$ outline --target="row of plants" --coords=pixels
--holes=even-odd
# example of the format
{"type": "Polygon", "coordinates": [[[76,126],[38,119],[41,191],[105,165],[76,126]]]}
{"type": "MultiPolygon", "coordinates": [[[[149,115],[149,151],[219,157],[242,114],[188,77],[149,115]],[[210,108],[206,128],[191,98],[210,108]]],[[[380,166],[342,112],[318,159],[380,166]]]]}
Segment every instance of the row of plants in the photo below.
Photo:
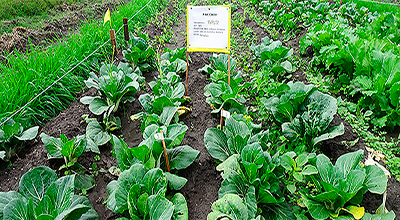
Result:
{"type": "MultiPolygon", "coordinates": [[[[83,117],[88,124],[86,128],[86,134],[69,139],[63,134],[58,138],[42,133],[40,136],[47,150],[49,159],[63,159],[65,163],[59,170],[64,170],[66,175],[56,182],[54,186],[50,186],[59,177],[54,177],[55,172],[49,168],[43,167],[36,168],[25,174],[21,180],[19,192],[10,192],[4,193],[5,197],[13,195],[9,198],[2,198],[5,219],[11,219],[13,215],[24,215],[23,219],[52,218],[63,219],[98,219],[97,215],[92,208],[85,197],[72,198],[75,189],[84,192],[94,187],[95,182],[94,175],[78,162],[78,158],[86,151],[91,151],[100,155],[99,147],[110,142],[114,147],[112,152],[118,163],[118,168],[122,172],[117,180],[110,183],[107,188],[109,195],[106,206],[115,212],[123,214],[130,219],[188,219],[188,213],[185,198],[179,193],[169,192],[181,189],[188,180],[175,174],[178,170],[185,169],[198,157],[200,152],[186,145],[179,146],[188,128],[179,121],[179,116],[191,110],[180,105],[188,100],[184,95],[184,87],[178,74],[186,70],[186,62],[181,59],[185,56],[185,49],[168,50],[156,60],[156,54],[153,48],[143,38],[131,36],[131,41],[127,42],[128,46],[124,52],[125,60],[131,63],[121,63],[117,66],[111,63],[102,65],[98,74],[91,72],[85,83],[88,88],[96,88],[98,96],[88,96],[81,98],[81,102],[87,105],[96,118],[83,117]],[[135,119],[142,118],[143,142],[137,147],[129,148],[123,140],[111,133],[121,128],[121,119],[115,115],[121,105],[135,100],[135,94],[146,84],[142,73],[154,69],[160,71],[160,77],[149,84],[154,94],[142,94],[139,99],[145,111],[131,117],[135,119]],[[35,189],[35,184],[47,184],[31,195],[40,194],[32,199],[24,191],[35,189]],[[49,187],[50,193],[58,189],[57,196],[49,194],[49,198],[43,198],[49,187]],[[56,196],[62,198],[66,198],[62,205],[56,196]],[[10,211],[14,206],[20,209],[11,213],[10,211]],[[26,202],[33,200],[33,205],[26,202]],[[162,138],[156,136],[161,132],[162,138]],[[66,193],[67,189],[73,194],[66,193]],[[51,199],[56,200],[51,203],[51,199]]],[[[1,131],[2,142],[18,143],[14,148],[5,147],[0,156],[13,155],[20,145],[17,140],[29,140],[35,138],[39,127],[24,130],[21,124],[12,121],[7,123],[1,131]]]]}
{"type": "MultiPolygon", "coordinates": [[[[7,55],[5,63],[0,63],[1,81],[0,85],[1,107],[0,115],[1,123],[9,116],[27,103],[40,92],[50,85],[100,46],[104,42],[109,38],[108,27],[101,25],[100,21],[91,21],[82,25],[79,30],[79,34],[70,34],[67,39],[60,39],[56,42],[51,42],[50,46],[42,50],[42,48],[31,48],[30,52],[24,54],[16,51],[7,55]]],[[[68,106],[75,98],[76,93],[81,92],[84,86],[83,82],[88,76],[89,72],[100,68],[101,64],[105,57],[112,53],[107,50],[99,50],[88,59],[83,61],[79,66],[60,80],[60,82],[52,86],[48,91],[25,108],[12,119],[18,123],[21,123],[23,127],[28,128],[37,125],[42,125],[68,106]]],[[[166,6],[169,1],[133,1],[118,7],[118,12],[113,17],[112,28],[117,29],[122,26],[122,18],[138,14],[129,22],[134,31],[146,25],[148,21],[162,9],[166,6]]],[[[118,36],[118,42],[123,43],[121,36],[118,36]]]]}
{"type": "MultiPolygon", "coordinates": [[[[343,124],[335,126],[330,125],[337,110],[336,99],[319,91],[312,85],[306,85],[300,82],[282,84],[274,90],[270,89],[260,97],[261,102],[260,106],[272,119],[274,123],[269,130],[263,130],[261,125],[254,124],[248,114],[240,93],[236,88],[246,88],[246,83],[241,84],[242,78],[231,68],[232,76],[231,85],[227,85],[227,62],[222,62],[227,55],[211,56],[212,64],[200,69],[210,74],[211,83],[205,87],[205,94],[208,102],[213,109],[212,113],[219,113],[223,108],[231,113],[222,129],[210,128],[205,132],[204,141],[209,154],[219,163],[217,170],[222,172],[223,181],[219,191],[219,199],[212,206],[212,212],[208,215],[208,219],[307,219],[311,217],[315,219],[339,218],[344,219],[376,219],[380,218],[395,219],[394,212],[385,213],[381,210],[374,214],[365,213],[364,208],[359,206],[366,191],[382,195],[386,190],[387,178],[381,169],[373,165],[366,166],[361,163],[364,154],[362,150],[343,155],[333,164],[325,155],[316,153],[321,142],[343,134],[344,130],[343,124]]],[[[278,46],[283,59],[289,51],[277,43],[267,50],[269,39],[263,39],[262,45],[254,46],[255,54],[260,60],[263,72],[274,73],[274,68],[283,68],[280,62],[273,62],[269,65],[267,55],[271,56],[278,46]]]]}
{"type": "Polygon", "coordinates": [[[318,67],[318,71],[322,71],[331,82],[329,89],[335,93],[342,92],[348,96],[354,98],[358,108],[364,111],[372,111],[372,118],[371,122],[375,127],[392,129],[396,126],[400,126],[400,104],[399,100],[400,88],[400,71],[399,67],[400,59],[398,47],[397,37],[400,33],[398,30],[399,22],[399,18],[392,14],[382,14],[370,24],[354,28],[341,20],[331,20],[323,24],[316,24],[311,28],[309,33],[300,41],[301,50],[305,51],[306,47],[313,46],[314,54],[312,61],[312,66],[318,67]]]}
{"type": "MultiPolygon", "coordinates": [[[[52,87],[43,95],[18,114],[12,119],[5,121],[7,117],[30,100],[38,93],[51,84],[68,70],[67,66],[72,67],[97,48],[101,42],[107,40],[108,30],[97,22],[82,25],[79,35],[71,35],[68,40],[61,39],[58,44],[47,47],[43,52],[38,48],[33,48],[28,54],[10,54],[7,58],[7,63],[0,63],[0,70],[2,74],[2,83],[0,83],[0,92],[2,99],[0,117],[0,123],[4,123],[0,129],[0,156],[3,166],[11,165],[10,159],[18,153],[24,145],[23,141],[33,140],[37,135],[38,127],[32,125],[41,125],[67,107],[70,102],[74,100],[76,93],[82,91],[84,79],[88,76],[88,72],[99,69],[101,60],[108,55],[101,53],[95,53],[91,58],[84,62],[73,71],[52,87]]],[[[135,30],[145,26],[147,21],[159,11],[166,6],[168,0],[160,3],[142,1],[134,2],[118,7],[119,12],[113,18],[112,27],[116,28],[122,26],[122,17],[134,14],[144,7],[131,22],[135,30]]],[[[106,74],[106,67],[102,66],[101,74],[106,74]]],[[[100,127],[92,121],[90,128],[100,127]]],[[[112,126],[106,130],[112,129],[113,122],[108,122],[107,126],[112,126]]],[[[117,68],[127,68],[126,64],[117,68]]],[[[84,82],[87,86],[92,87],[90,83],[84,82]]],[[[113,121],[113,117],[106,120],[113,121]]],[[[105,108],[100,107],[99,111],[105,108]]],[[[93,144],[91,140],[89,144],[93,144]]]]}
{"type": "MultiPolygon", "coordinates": [[[[159,57],[156,67],[160,74],[156,79],[148,84],[152,90],[152,94],[143,94],[138,98],[145,111],[131,116],[132,120],[142,119],[141,129],[143,133],[143,140],[138,147],[129,148],[123,140],[113,135],[112,142],[114,148],[113,155],[117,160],[119,168],[122,172],[117,180],[108,184],[107,189],[109,196],[106,206],[115,213],[123,213],[129,219],[188,219],[188,211],[186,201],[182,194],[174,192],[181,189],[188,180],[177,175],[177,171],[187,168],[201,153],[187,145],[180,146],[188,127],[179,121],[179,116],[191,110],[181,105],[187,100],[184,96],[184,87],[178,74],[186,70],[186,62],[182,59],[185,54],[185,49],[178,49],[172,50],[166,49],[164,54],[159,57]]],[[[138,68],[154,66],[148,57],[135,64],[138,68]]],[[[149,52],[149,46],[136,50],[140,57],[149,52]]],[[[136,43],[144,43],[143,39],[134,37],[136,43]]],[[[125,57],[129,57],[129,51],[125,52],[125,57]]]]}
{"type": "MultiPolygon", "coordinates": [[[[310,26],[310,30],[317,30],[308,34],[300,40],[300,54],[304,58],[296,57],[290,61],[299,68],[299,73],[304,71],[308,81],[312,83],[322,91],[329,93],[336,93],[339,98],[337,102],[341,105],[339,115],[351,124],[358,136],[364,140],[366,146],[384,154],[383,162],[387,165],[394,176],[399,179],[398,165],[400,163],[397,139],[387,138],[397,126],[396,81],[397,71],[395,62],[398,55],[397,43],[398,27],[398,15],[385,10],[375,10],[379,7],[369,7],[374,4],[379,5],[378,3],[370,3],[368,8],[358,6],[361,1],[357,1],[357,6],[350,1],[344,5],[336,3],[330,5],[329,15],[315,22],[311,22],[304,27],[310,26]],[[390,97],[390,88],[385,86],[390,84],[394,81],[392,92],[390,97]],[[307,57],[314,56],[311,62],[307,57]],[[354,79],[359,75],[359,81],[354,79]],[[386,76],[387,82],[382,81],[386,76]],[[391,50],[393,55],[386,51],[391,50]],[[346,75],[349,71],[352,75],[346,75]],[[367,68],[361,67],[365,64],[367,68]],[[376,73],[377,77],[371,75],[376,73]],[[350,70],[354,69],[355,74],[350,70]]],[[[264,16],[262,12],[254,8],[263,8],[259,1],[248,2],[248,15],[261,26],[274,25],[274,20],[267,21],[268,17],[264,16]]],[[[274,93],[275,89],[280,87],[281,83],[269,78],[269,72],[258,72],[254,68],[253,72],[261,76],[267,75],[265,82],[275,86],[263,87],[265,91],[274,93]]],[[[255,107],[250,107],[252,115],[257,115],[258,119],[268,117],[262,107],[259,113],[255,107]]],[[[256,100],[253,105],[259,104],[259,96],[255,95],[248,96],[256,100]]],[[[289,74],[281,79],[287,82],[293,76],[289,74]]],[[[347,143],[348,147],[354,145],[358,140],[347,143]]],[[[267,1],[271,4],[275,4],[274,1],[267,1]]],[[[273,37],[278,37],[271,33],[273,37]]],[[[254,62],[250,65],[255,66],[254,62]]]]}

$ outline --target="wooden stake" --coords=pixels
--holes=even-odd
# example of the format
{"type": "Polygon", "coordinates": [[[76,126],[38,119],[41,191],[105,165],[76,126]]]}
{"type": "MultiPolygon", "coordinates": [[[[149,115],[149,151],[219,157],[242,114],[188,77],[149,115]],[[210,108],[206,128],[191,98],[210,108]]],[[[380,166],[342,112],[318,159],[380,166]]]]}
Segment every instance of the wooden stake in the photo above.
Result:
{"type": "Polygon", "coordinates": [[[228,84],[230,87],[230,52],[228,55],[228,84]]]}
{"type": "Polygon", "coordinates": [[[118,54],[117,44],[116,42],[115,31],[114,29],[110,29],[110,36],[112,48],[114,55],[118,54]]]}
{"type": "Polygon", "coordinates": [[[189,62],[188,57],[188,53],[186,50],[186,61],[187,65],[186,76],[186,81],[185,96],[189,95],[188,94],[188,74],[189,62]]]}
{"type": "MultiPolygon", "coordinates": [[[[164,151],[165,158],[167,167],[167,171],[170,172],[170,167],[168,157],[168,155],[166,150],[166,146],[164,138],[162,138],[162,143],[164,151]]],[[[163,134],[163,132],[161,129],[160,133],[163,134]]]]}
{"type": "Polygon", "coordinates": [[[129,41],[130,40],[129,35],[128,20],[127,18],[123,18],[124,33],[124,37],[125,41],[129,41]]]}
{"type": "Polygon", "coordinates": [[[222,131],[224,120],[222,114],[223,108],[221,108],[220,115],[220,128],[222,131]]]}

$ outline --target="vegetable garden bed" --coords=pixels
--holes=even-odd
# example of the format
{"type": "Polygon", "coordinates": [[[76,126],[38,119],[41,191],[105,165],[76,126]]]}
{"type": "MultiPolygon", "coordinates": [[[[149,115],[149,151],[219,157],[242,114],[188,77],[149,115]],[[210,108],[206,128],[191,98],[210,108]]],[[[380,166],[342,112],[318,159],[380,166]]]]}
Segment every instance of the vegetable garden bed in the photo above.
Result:
{"type": "MultiPolygon", "coordinates": [[[[180,145],[189,145],[195,150],[200,151],[200,155],[188,168],[175,172],[180,176],[187,179],[186,185],[176,192],[180,193],[186,198],[189,214],[188,219],[206,219],[208,214],[212,212],[211,205],[221,197],[221,183],[224,179],[220,172],[223,168],[217,168],[218,162],[222,158],[213,158],[208,151],[209,146],[205,141],[209,128],[216,128],[220,122],[219,115],[211,114],[211,109],[204,91],[205,87],[210,84],[210,75],[201,73],[197,71],[210,63],[210,54],[204,53],[191,54],[191,61],[189,71],[189,86],[188,94],[192,101],[183,105],[193,110],[180,117],[182,123],[188,127],[187,131],[180,145]]],[[[89,169],[90,173],[94,175],[96,184],[93,189],[83,191],[83,196],[87,193],[90,203],[97,212],[101,219],[115,219],[122,216],[111,211],[106,206],[108,195],[107,186],[112,180],[117,180],[120,173],[111,167],[121,166],[115,157],[116,152],[111,143],[99,147],[100,153],[87,152],[78,158],[78,163],[89,169]]],[[[47,160],[47,151],[39,137],[29,143],[13,162],[12,166],[0,172],[0,191],[17,190],[20,179],[28,170],[38,166],[48,166],[57,171],[58,177],[65,174],[59,168],[64,162],[60,160],[47,160]]],[[[87,106],[78,101],[85,96],[94,96],[98,94],[96,89],[86,89],[71,106],[47,123],[39,132],[54,137],[59,137],[62,133],[70,140],[78,135],[86,134],[87,124],[81,115],[87,115],[87,118],[96,118],[101,124],[102,116],[93,114],[87,106]]],[[[186,25],[184,13],[178,16],[179,22],[174,24],[159,24],[157,20],[167,21],[177,11],[182,11],[178,4],[170,3],[166,11],[160,14],[155,22],[140,31],[147,34],[154,43],[154,47],[159,53],[165,48],[175,49],[184,47],[186,43],[186,25]],[[170,32],[174,33],[169,40],[168,37],[170,32]]],[[[142,120],[131,120],[131,116],[143,111],[143,104],[140,97],[146,93],[153,94],[148,84],[159,76],[160,72],[154,70],[143,73],[147,84],[145,88],[135,94],[133,102],[127,102],[114,114],[121,119],[121,128],[112,132],[117,137],[122,137],[129,147],[137,146],[143,141],[142,120]]],[[[248,15],[244,15],[244,3],[240,1],[234,4],[233,17],[239,20],[243,17],[234,14],[238,13],[244,17],[241,28],[235,26],[232,33],[240,38],[244,28],[251,31],[249,35],[253,34],[252,40],[242,38],[238,40],[233,56],[237,61],[238,69],[246,69],[246,65],[250,65],[257,60],[250,57],[251,50],[248,44],[252,42],[255,46],[261,44],[264,37],[272,37],[248,15]],[[246,58],[252,59],[251,63],[246,58]]],[[[351,125],[338,115],[335,114],[329,128],[343,124],[343,134],[320,143],[320,149],[334,164],[340,156],[350,152],[356,152],[361,149],[367,157],[364,140],[358,136],[351,125]],[[350,147],[344,143],[355,142],[350,147]]],[[[389,211],[393,210],[396,215],[396,219],[400,219],[400,183],[392,177],[388,179],[386,207],[389,211]]],[[[361,204],[367,212],[373,213],[382,203],[382,195],[366,192],[361,204]]],[[[284,46],[293,47],[295,55],[299,56],[299,41],[306,33],[305,28],[288,41],[282,42],[284,46]]],[[[299,81],[309,84],[303,71],[299,69],[294,72],[290,80],[299,81]]],[[[246,105],[252,107],[258,106],[253,102],[246,100],[246,105]]],[[[303,219],[300,216],[289,216],[285,219],[303,219]]],[[[299,198],[293,198],[286,190],[285,195],[293,201],[299,198]]],[[[121,53],[115,63],[119,63],[122,59],[121,53]]],[[[244,82],[249,83],[251,77],[246,77],[244,82]]],[[[176,191],[168,189],[168,194],[176,191]]],[[[284,192],[287,187],[281,186],[284,192]]],[[[251,211],[242,211],[241,214],[246,213],[251,211]]],[[[216,212],[214,205],[212,210],[216,212]]],[[[114,144],[117,139],[113,138],[114,144]]],[[[284,78],[285,82],[290,81],[284,78]]],[[[237,198],[230,198],[224,201],[237,198]]],[[[107,203],[108,207],[113,206],[107,203]]],[[[252,100],[258,102],[261,100],[252,100]]]]}

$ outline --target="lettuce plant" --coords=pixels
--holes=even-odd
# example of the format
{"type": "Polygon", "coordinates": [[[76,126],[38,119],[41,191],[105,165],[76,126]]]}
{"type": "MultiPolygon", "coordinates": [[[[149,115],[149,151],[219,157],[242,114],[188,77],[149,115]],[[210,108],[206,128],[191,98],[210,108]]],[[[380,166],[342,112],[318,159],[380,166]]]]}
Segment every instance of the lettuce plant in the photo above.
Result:
{"type": "Polygon", "coordinates": [[[286,89],[282,89],[278,94],[268,99],[264,98],[260,100],[262,104],[273,116],[277,124],[281,125],[282,131],[285,137],[293,143],[297,143],[298,145],[295,150],[297,152],[312,151],[317,144],[325,140],[331,139],[344,133],[344,128],[343,123],[337,126],[328,128],[333,118],[337,111],[337,101],[333,97],[317,91],[313,85],[305,85],[301,82],[289,82],[286,87],[286,89]]]}
{"type": "Polygon", "coordinates": [[[312,176],[316,189],[309,192],[302,192],[302,202],[308,210],[311,215],[314,219],[326,219],[331,218],[352,219],[361,219],[364,215],[364,208],[359,206],[363,198],[363,195],[368,191],[377,194],[382,194],[386,191],[387,183],[387,178],[382,169],[374,165],[364,166],[360,163],[364,155],[363,149],[355,152],[345,154],[338,158],[334,166],[327,156],[321,154],[317,156],[315,165],[319,173],[312,176]]]}
{"type": "Polygon", "coordinates": [[[261,130],[261,125],[257,125],[248,120],[242,115],[234,115],[227,119],[225,125],[222,130],[214,128],[208,128],[204,135],[204,142],[207,150],[213,158],[220,162],[225,160],[234,154],[239,154],[245,146],[254,143],[259,143],[263,144],[263,148],[266,148],[265,143],[263,140],[268,137],[267,132],[261,130]]]}
{"type": "Polygon", "coordinates": [[[169,173],[164,173],[160,168],[146,169],[143,164],[135,164],[121,173],[117,181],[113,181],[108,184],[107,189],[109,196],[107,203],[107,207],[115,213],[123,213],[130,219],[161,219],[165,220],[174,219],[188,220],[188,210],[186,201],[182,194],[178,193],[167,199],[166,196],[168,181],[167,181],[169,173]]]}
{"type": "Polygon", "coordinates": [[[20,181],[18,191],[0,192],[0,200],[2,205],[0,207],[0,219],[22,219],[26,220],[45,219],[67,219],[74,220],[99,219],[97,214],[90,204],[88,199],[83,196],[74,195],[74,182],[75,176],[71,175],[59,178],[54,171],[47,167],[36,167],[23,175],[20,181]]]}
{"type": "Polygon", "coordinates": [[[117,66],[104,64],[100,70],[100,77],[97,77],[95,73],[91,72],[89,79],[84,82],[90,88],[92,87],[97,89],[100,95],[95,97],[89,96],[82,97],[80,101],[84,104],[88,104],[90,111],[96,115],[103,115],[104,124],[106,125],[106,130],[114,130],[120,120],[111,115],[117,111],[121,103],[130,102],[134,101],[134,95],[139,89],[138,79],[140,82],[141,78],[140,76],[133,72],[132,68],[125,63],[121,63],[117,66]]]}
{"type": "Polygon", "coordinates": [[[141,72],[142,71],[146,71],[154,69],[155,56],[156,54],[152,46],[147,43],[144,36],[136,37],[131,34],[130,39],[128,43],[129,47],[128,49],[123,51],[124,57],[133,65],[134,69],[139,68],[141,72]]]}
{"type": "Polygon", "coordinates": [[[25,130],[23,126],[19,123],[14,121],[15,120],[9,119],[0,129],[0,159],[7,161],[13,156],[17,154],[22,147],[23,141],[32,140],[37,136],[38,131],[39,127],[35,126],[25,130]]]}

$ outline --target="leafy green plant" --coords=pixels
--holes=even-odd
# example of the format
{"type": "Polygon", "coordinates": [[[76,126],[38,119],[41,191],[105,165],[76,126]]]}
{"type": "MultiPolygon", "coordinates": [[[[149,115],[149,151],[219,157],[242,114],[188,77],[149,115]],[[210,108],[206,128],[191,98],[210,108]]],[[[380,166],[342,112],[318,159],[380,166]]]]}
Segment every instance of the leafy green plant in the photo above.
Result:
{"type": "Polygon", "coordinates": [[[90,88],[92,87],[97,89],[100,95],[95,97],[89,96],[82,97],[80,100],[83,104],[88,104],[90,111],[96,115],[100,115],[103,114],[103,120],[107,131],[116,129],[120,127],[120,120],[112,115],[114,113],[118,110],[120,103],[130,102],[134,101],[134,95],[139,89],[139,82],[141,79],[132,69],[127,63],[121,63],[117,66],[104,64],[100,70],[100,77],[97,77],[95,73],[91,72],[90,78],[84,82],[90,88]]]}
{"type": "Polygon", "coordinates": [[[293,72],[295,70],[292,65],[288,60],[293,54],[293,49],[289,49],[283,46],[281,41],[274,41],[265,36],[261,41],[261,44],[256,46],[254,45],[249,48],[254,51],[255,57],[261,61],[261,66],[262,68],[270,70],[274,78],[278,79],[281,75],[281,74],[293,72]]]}
{"type": "MultiPolygon", "coordinates": [[[[400,58],[398,52],[398,45],[387,39],[384,34],[377,34],[378,30],[375,26],[373,28],[368,25],[364,28],[352,28],[342,19],[337,20],[332,20],[323,24],[317,24],[312,27],[309,32],[300,42],[301,50],[304,52],[306,48],[312,46],[315,53],[312,62],[312,66],[319,68],[323,67],[320,71],[330,73],[326,78],[333,82],[330,85],[330,89],[335,92],[344,91],[347,95],[355,96],[358,100],[358,107],[361,109],[371,110],[373,114],[372,124],[379,128],[388,127],[392,129],[396,126],[400,124],[399,103],[396,95],[398,92],[398,84],[400,80],[399,74],[400,70],[399,68],[400,58]]],[[[395,26],[395,21],[389,18],[391,24],[395,26]]]]}
{"type": "Polygon", "coordinates": [[[179,116],[191,110],[183,106],[178,107],[174,106],[164,106],[160,115],[153,113],[152,114],[145,112],[141,112],[131,116],[131,119],[134,121],[138,119],[142,119],[141,130],[144,131],[146,127],[152,124],[155,124],[160,126],[165,125],[163,126],[168,126],[171,124],[177,124],[179,121],[179,116]]]}
{"type": "Polygon", "coordinates": [[[228,66],[229,66],[228,62],[230,57],[230,72],[232,78],[236,78],[241,75],[241,71],[235,71],[236,66],[236,62],[234,58],[231,57],[228,54],[219,54],[217,55],[213,54],[210,58],[211,64],[206,65],[202,68],[198,70],[201,73],[211,74],[215,72],[215,71],[219,71],[224,72],[227,76],[228,70],[228,66]]]}
{"type": "Polygon", "coordinates": [[[316,153],[303,153],[297,156],[295,152],[291,151],[284,154],[280,156],[280,164],[285,170],[286,175],[283,181],[287,190],[292,194],[296,192],[297,188],[296,183],[303,184],[301,183],[306,183],[306,177],[318,173],[317,168],[310,164],[306,164],[310,161],[315,161],[316,157],[316,153]]]}
{"type": "Polygon", "coordinates": [[[382,194],[386,191],[387,183],[387,178],[383,171],[378,167],[373,165],[363,166],[360,163],[364,155],[363,149],[355,152],[345,154],[338,158],[334,166],[327,156],[323,155],[318,155],[315,165],[319,173],[314,175],[313,181],[316,187],[315,191],[306,192],[302,192],[302,201],[307,208],[309,212],[314,219],[319,219],[336,218],[340,217],[350,219],[361,219],[364,215],[364,208],[358,206],[361,202],[366,191],[377,194],[382,194]]]}
{"type": "Polygon", "coordinates": [[[257,125],[246,119],[243,115],[236,114],[225,120],[225,125],[222,130],[214,128],[208,128],[204,135],[204,142],[207,150],[213,158],[220,162],[224,161],[232,155],[235,154],[239,154],[245,146],[250,144],[257,143],[262,144],[263,148],[268,148],[265,145],[265,138],[268,138],[268,132],[261,131],[261,125],[257,125]]]}
{"type": "MultiPolygon", "coordinates": [[[[162,55],[160,60],[159,65],[160,76],[156,80],[149,83],[150,88],[151,87],[153,94],[149,94],[147,93],[140,96],[139,100],[143,107],[145,111],[149,114],[157,114],[159,117],[162,113],[165,106],[179,106],[190,99],[184,96],[185,88],[183,84],[179,75],[182,72],[186,71],[186,62],[180,58],[182,55],[183,49],[177,49],[173,50],[165,50],[166,52],[162,55]]],[[[181,107],[179,110],[185,112],[191,111],[190,109],[181,107]]],[[[143,114],[133,117],[138,118],[144,115],[143,114]]]]}
{"type": "Polygon", "coordinates": [[[164,173],[160,168],[147,169],[141,164],[135,164],[121,173],[117,181],[113,181],[108,184],[107,189],[109,196],[107,203],[107,207],[114,212],[123,214],[131,219],[166,219],[164,220],[173,219],[188,219],[188,211],[186,201],[182,194],[178,193],[169,199],[166,198],[166,194],[168,181],[167,181],[169,173],[164,173]]]}
{"type": "MultiPolygon", "coordinates": [[[[278,178],[273,171],[276,167],[278,154],[271,158],[271,156],[266,152],[262,150],[260,143],[254,143],[244,146],[239,154],[234,154],[227,159],[217,167],[217,171],[222,171],[223,182],[219,191],[219,197],[220,199],[227,195],[234,194],[238,195],[243,201],[244,204],[248,211],[241,214],[249,216],[246,219],[254,219],[260,215],[267,219],[293,219],[294,217],[291,209],[285,200],[279,186],[279,182],[278,178]]],[[[217,204],[222,201],[216,201],[217,204]]]]}
{"type": "MultiPolygon", "coordinates": [[[[121,171],[125,171],[135,164],[143,164],[147,169],[160,168],[166,172],[165,155],[162,153],[163,149],[161,141],[155,140],[149,140],[137,147],[129,148],[127,144],[122,140],[113,135],[112,142],[114,149],[113,155],[116,159],[121,171]]],[[[175,133],[167,132],[165,138],[167,148],[167,152],[170,168],[172,170],[181,170],[188,167],[199,157],[200,153],[198,150],[195,150],[188,145],[178,146],[182,140],[180,138],[181,133],[175,133]]],[[[180,183],[184,182],[185,184],[187,180],[181,177],[177,177],[172,174],[168,174],[172,177],[175,177],[180,180],[178,185],[174,185],[174,181],[171,182],[172,188],[177,189],[181,188],[180,183]]],[[[152,137],[148,136],[147,139],[153,139],[156,132],[152,133],[152,137]]],[[[171,130],[177,128],[173,127],[169,127],[171,130]]]]}
{"type": "Polygon", "coordinates": [[[135,37],[130,32],[130,39],[128,42],[128,46],[129,48],[123,51],[124,56],[133,66],[133,70],[134,70],[139,67],[140,71],[148,71],[154,69],[155,56],[156,54],[152,46],[148,44],[149,43],[145,40],[146,36],[135,37]]]}
{"type": "Polygon", "coordinates": [[[20,181],[18,191],[0,192],[0,199],[2,202],[2,206],[0,206],[0,219],[23,219],[27,220],[42,219],[78,219],[82,220],[89,219],[99,219],[97,214],[90,204],[88,199],[83,196],[74,195],[74,188],[75,176],[71,175],[59,178],[54,171],[47,167],[36,167],[23,175],[20,181]]]}
{"type": "Polygon", "coordinates": [[[17,154],[22,147],[24,141],[33,140],[37,135],[39,127],[35,126],[25,130],[21,123],[16,122],[10,118],[0,129],[0,159],[7,161],[13,156],[17,154]]]}
{"type": "Polygon", "coordinates": [[[268,99],[265,98],[261,99],[262,104],[273,116],[277,124],[281,125],[283,135],[292,142],[297,144],[295,151],[300,153],[306,150],[315,150],[315,145],[325,140],[331,139],[344,133],[344,128],[343,124],[333,127],[328,128],[332,120],[337,111],[337,101],[332,97],[317,91],[313,85],[305,85],[301,82],[289,82],[284,90],[283,88],[280,93],[268,99]]]}
{"type": "Polygon", "coordinates": [[[100,153],[98,149],[92,149],[88,147],[88,141],[86,135],[79,136],[69,141],[66,136],[62,133],[59,138],[55,138],[42,133],[40,136],[42,141],[44,144],[48,153],[48,159],[64,159],[65,164],[59,168],[61,169],[67,169],[66,174],[76,174],[75,181],[75,188],[79,190],[86,190],[90,189],[94,187],[94,180],[92,176],[86,174],[87,169],[77,162],[78,158],[86,151],[91,151],[100,153]]]}

